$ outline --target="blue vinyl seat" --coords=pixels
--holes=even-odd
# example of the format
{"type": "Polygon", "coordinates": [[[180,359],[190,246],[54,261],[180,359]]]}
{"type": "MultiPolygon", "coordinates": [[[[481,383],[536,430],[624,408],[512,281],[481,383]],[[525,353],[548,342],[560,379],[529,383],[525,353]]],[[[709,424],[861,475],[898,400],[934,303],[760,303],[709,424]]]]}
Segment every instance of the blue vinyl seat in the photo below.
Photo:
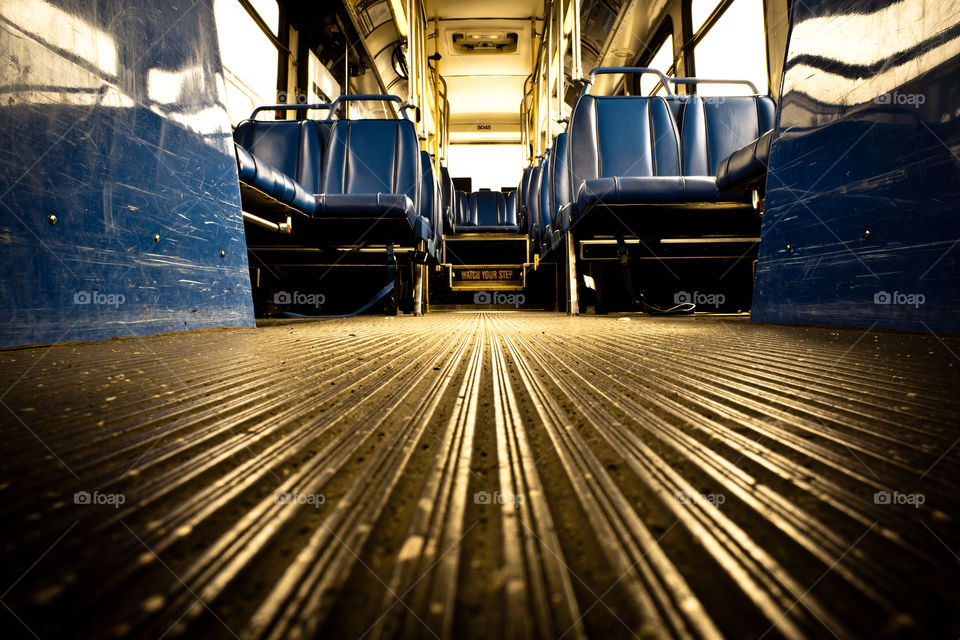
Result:
{"type": "Polygon", "coordinates": [[[524,229],[529,229],[527,221],[529,209],[528,202],[531,185],[532,175],[534,168],[533,166],[526,166],[523,171],[520,183],[518,186],[517,205],[517,217],[518,225],[524,229]]]}
{"type": "MultiPolygon", "coordinates": [[[[739,96],[705,97],[694,95],[690,96],[673,96],[667,98],[678,124],[681,145],[682,175],[689,177],[711,176],[716,178],[715,184],[717,191],[722,192],[720,174],[725,160],[746,146],[758,141],[760,135],[774,127],[775,105],[772,99],[766,96],[739,96]]],[[[701,187],[704,191],[700,196],[718,201],[729,200],[733,197],[729,194],[707,192],[713,185],[706,182],[701,187]]],[[[730,178],[724,175],[724,184],[730,178]]]]}
{"type": "Polygon", "coordinates": [[[460,231],[478,232],[515,233],[519,232],[515,219],[511,221],[508,211],[507,199],[503,193],[498,191],[480,191],[469,194],[469,211],[467,222],[460,231]]]}
{"type": "Polygon", "coordinates": [[[553,170],[554,155],[551,151],[544,160],[539,175],[538,204],[537,210],[539,222],[537,236],[540,255],[545,253],[551,248],[554,229],[554,219],[553,200],[550,180],[553,170]]]}
{"type": "Polygon", "coordinates": [[[283,209],[287,207],[306,215],[313,215],[316,211],[315,193],[320,179],[322,158],[329,127],[315,121],[296,121],[292,120],[272,121],[245,120],[237,126],[234,136],[240,182],[245,192],[245,200],[258,210],[283,209]]]}
{"type": "Polygon", "coordinates": [[[569,186],[570,182],[567,158],[567,133],[563,132],[556,136],[552,145],[541,182],[541,234],[542,242],[541,251],[542,255],[556,248],[561,242],[569,226],[570,209],[572,205],[569,186]]]}
{"type": "Polygon", "coordinates": [[[579,235],[624,232],[634,235],[678,233],[693,235],[758,232],[760,222],[751,213],[749,193],[725,193],[717,187],[716,173],[721,160],[772,124],[773,102],[763,95],[714,99],[691,96],[652,97],[583,95],[574,108],[568,133],[570,175],[575,195],[572,213],[579,235]],[[677,211],[691,212],[689,216],[677,215],[677,211]]]}
{"type": "Polygon", "coordinates": [[[413,123],[407,120],[339,120],[333,122],[324,160],[321,192],[317,196],[317,216],[326,219],[342,219],[365,220],[375,224],[386,220],[394,233],[387,233],[389,241],[402,242],[403,229],[412,230],[416,239],[426,241],[432,238],[433,231],[431,221],[422,215],[418,205],[421,185],[421,164],[420,151],[413,123]],[[404,220],[408,226],[394,224],[404,220]]]}
{"type": "Polygon", "coordinates": [[[432,231],[432,235],[428,240],[435,246],[440,246],[442,230],[441,208],[442,194],[440,185],[435,176],[434,165],[428,152],[421,150],[420,155],[421,160],[420,211],[420,216],[429,221],[432,231]]]}
{"type": "Polygon", "coordinates": [[[717,188],[723,191],[745,190],[762,185],[765,180],[769,158],[772,129],[768,131],[756,139],[722,159],[717,167],[717,188]]]}
{"type": "Polygon", "coordinates": [[[539,252],[542,228],[541,211],[542,206],[541,195],[542,181],[546,164],[546,159],[534,167],[530,174],[530,181],[526,196],[527,208],[527,231],[535,252],[539,252]]]}

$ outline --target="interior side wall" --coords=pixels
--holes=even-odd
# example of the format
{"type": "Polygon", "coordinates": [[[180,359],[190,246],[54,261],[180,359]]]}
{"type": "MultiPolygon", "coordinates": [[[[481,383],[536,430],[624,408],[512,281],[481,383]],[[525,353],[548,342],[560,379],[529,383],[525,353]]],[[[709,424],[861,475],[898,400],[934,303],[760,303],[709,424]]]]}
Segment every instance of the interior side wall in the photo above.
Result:
{"type": "Polygon", "coordinates": [[[0,53],[5,88],[0,120],[0,345],[97,339],[217,326],[253,326],[253,313],[233,143],[224,101],[224,86],[211,0],[175,5],[163,0],[107,0],[96,3],[79,0],[17,0],[0,2],[0,53]]]}

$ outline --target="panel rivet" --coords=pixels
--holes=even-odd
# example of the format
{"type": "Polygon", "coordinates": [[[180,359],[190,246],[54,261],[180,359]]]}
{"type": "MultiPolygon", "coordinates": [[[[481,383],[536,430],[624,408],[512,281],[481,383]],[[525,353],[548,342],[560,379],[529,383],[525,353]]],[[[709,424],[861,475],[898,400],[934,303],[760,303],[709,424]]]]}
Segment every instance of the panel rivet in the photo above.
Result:
{"type": "Polygon", "coordinates": [[[225,257],[226,253],[225,250],[221,250],[220,254],[222,256],[220,257],[225,257]]]}
{"type": "Polygon", "coordinates": [[[792,246],[791,244],[787,244],[786,247],[786,251],[791,252],[792,250],[792,246]]]}
{"type": "Polygon", "coordinates": [[[864,231],[864,239],[869,239],[871,234],[871,231],[868,229],[864,231]]]}
{"type": "Polygon", "coordinates": [[[56,224],[57,222],[57,218],[54,214],[50,214],[48,218],[49,223],[51,226],[56,224]]]}
{"type": "Polygon", "coordinates": [[[160,239],[160,235],[159,234],[155,234],[154,237],[154,241],[155,243],[159,243],[160,239]]]}

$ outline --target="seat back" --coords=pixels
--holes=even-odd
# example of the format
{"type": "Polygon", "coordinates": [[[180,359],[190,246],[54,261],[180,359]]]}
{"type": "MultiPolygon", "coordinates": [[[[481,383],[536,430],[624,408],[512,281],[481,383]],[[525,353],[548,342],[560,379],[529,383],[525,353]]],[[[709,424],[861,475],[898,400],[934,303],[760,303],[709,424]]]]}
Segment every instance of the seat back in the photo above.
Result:
{"type": "Polygon", "coordinates": [[[574,194],[584,180],[606,177],[651,176],[680,176],[680,153],[677,129],[666,101],[661,96],[602,96],[582,95],[573,109],[568,130],[568,160],[570,164],[570,188],[574,194]]]}
{"type": "Polygon", "coordinates": [[[513,227],[517,226],[517,191],[513,190],[508,193],[506,197],[506,224],[513,227]]]}
{"type": "Polygon", "coordinates": [[[529,205],[528,203],[530,192],[532,177],[535,168],[532,166],[528,166],[523,171],[520,183],[518,189],[517,203],[518,221],[525,224],[529,215],[529,205]]]}
{"type": "Polygon", "coordinates": [[[439,185],[435,177],[433,163],[427,151],[420,151],[422,184],[420,194],[419,210],[420,215],[430,222],[436,235],[439,230],[438,226],[440,206],[440,194],[439,185]]]}
{"type": "Polygon", "coordinates": [[[442,210],[444,221],[447,229],[451,231],[456,219],[456,210],[455,194],[452,179],[447,168],[441,165],[440,186],[441,190],[442,210]]]}
{"type": "Polygon", "coordinates": [[[682,176],[716,176],[719,162],[773,127],[775,107],[773,100],[767,96],[727,96],[719,97],[692,95],[667,97],[678,124],[681,146],[682,176]]]}
{"type": "Polygon", "coordinates": [[[528,211],[527,214],[527,232],[535,246],[539,246],[540,233],[541,227],[541,200],[540,195],[544,168],[546,164],[546,159],[535,167],[531,174],[531,180],[527,200],[528,211]]]}
{"type": "Polygon", "coordinates": [[[419,189],[422,169],[419,145],[413,123],[407,120],[339,120],[333,121],[324,161],[322,186],[323,194],[370,194],[387,193],[408,195],[419,211],[419,189]]]}
{"type": "Polygon", "coordinates": [[[308,120],[304,121],[288,120],[271,121],[245,120],[240,123],[234,132],[235,142],[258,158],[299,183],[310,193],[318,193],[321,182],[324,150],[329,137],[330,123],[308,120]]]}
{"type": "Polygon", "coordinates": [[[506,224],[506,200],[503,193],[496,191],[481,191],[470,194],[469,206],[471,212],[470,216],[475,226],[488,227],[502,226],[506,224]]]}
{"type": "Polygon", "coordinates": [[[458,227],[465,226],[476,225],[476,221],[471,219],[470,215],[469,198],[467,193],[463,191],[456,191],[457,211],[457,218],[456,223],[458,227]]]}
{"type": "Polygon", "coordinates": [[[552,149],[543,163],[543,168],[540,174],[539,201],[538,213],[539,217],[539,228],[537,237],[544,249],[549,246],[553,227],[553,220],[554,216],[552,191],[550,185],[551,181],[550,178],[553,171],[553,151],[552,149]]]}
{"type": "Polygon", "coordinates": [[[564,230],[569,226],[569,222],[563,218],[572,199],[570,191],[570,180],[567,159],[567,132],[562,132],[555,139],[550,158],[549,186],[550,200],[551,224],[554,231],[564,230]]]}

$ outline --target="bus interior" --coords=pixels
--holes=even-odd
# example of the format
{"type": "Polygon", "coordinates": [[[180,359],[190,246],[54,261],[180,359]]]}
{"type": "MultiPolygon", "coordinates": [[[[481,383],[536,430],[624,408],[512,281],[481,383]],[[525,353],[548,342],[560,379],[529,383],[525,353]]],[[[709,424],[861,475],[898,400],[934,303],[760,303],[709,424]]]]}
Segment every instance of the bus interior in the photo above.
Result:
{"type": "Polygon", "coordinates": [[[0,303],[0,512],[3,522],[0,634],[5,638],[332,638],[343,639],[958,638],[960,632],[960,351],[960,4],[955,0],[259,0],[0,0],[0,303]]]}

